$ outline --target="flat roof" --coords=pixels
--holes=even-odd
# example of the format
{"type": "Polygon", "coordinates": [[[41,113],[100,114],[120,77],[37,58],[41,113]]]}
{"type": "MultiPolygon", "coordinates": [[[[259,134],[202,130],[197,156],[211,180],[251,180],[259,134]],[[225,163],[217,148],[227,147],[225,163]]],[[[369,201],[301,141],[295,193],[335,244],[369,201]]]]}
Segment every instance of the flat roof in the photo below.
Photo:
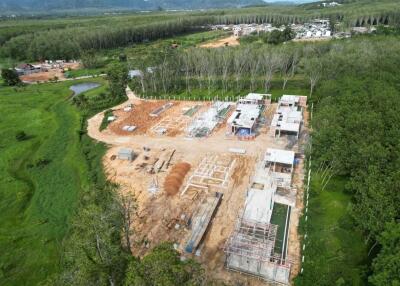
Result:
{"type": "Polygon", "coordinates": [[[270,218],[272,214],[273,204],[273,190],[261,190],[249,189],[246,200],[243,218],[247,220],[255,221],[261,223],[270,223],[270,218]]]}
{"type": "Polygon", "coordinates": [[[249,128],[253,127],[257,118],[259,117],[260,113],[260,108],[258,105],[254,104],[238,104],[235,111],[229,118],[227,122],[229,124],[233,124],[239,127],[249,128]]]}
{"type": "Polygon", "coordinates": [[[133,150],[128,148],[121,148],[120,150],[119,148],[118,154],[127,154],[131,155],[133,152],[133,150]]]}
{"type": "Polygon", "coordinates": [[[252,100],[262,100],[266,97],[270,97],[272,95],[270,94],[265,94],[253,93],[249,93],[245,98],[245,99],[252,100]]]}
{"type": "Polygon", "coordinates": [[[282,96],[279,101],[279,102],[286,103],[298,103],[300,99],[300,96],[292,95],[282,95],[282,96]]]}
{"type": "Polygon", "coordinates": [[[279,129],[283,131],[292,132],[300,132],[300,123],[281,122],[280,123],[279,129]]]}
{"type": "Polygon", "coordinates": [[[251,183],[250,187],[247,194],[243,216],[244,219],[258,222],[263,223],[269,223],[273,208],[274,200],[274,196],[276,192],[277,187],[271,176],[268,176],[263,164],[261,162],[257,166],[255,171],[254,178],[251,183]]]}
{"type": "Polygon", "coordinates": [[[265,154],[265,161],[272,162],[280,163],[290,165],[292,165],[294,161],[295,153],[292,151],[283,150],[279,149],[268,148],[265,154]]]}

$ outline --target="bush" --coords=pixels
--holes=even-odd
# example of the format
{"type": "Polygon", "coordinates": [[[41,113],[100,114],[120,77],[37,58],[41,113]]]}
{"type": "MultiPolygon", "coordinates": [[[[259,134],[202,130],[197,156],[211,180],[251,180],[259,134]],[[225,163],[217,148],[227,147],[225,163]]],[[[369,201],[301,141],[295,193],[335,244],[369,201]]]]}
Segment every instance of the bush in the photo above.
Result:
{"type": "Polygon", "coordinates": [[[1,76],[4,80],[7,86],[15,86],[20,84],[21,82],[17,73],[14,69],[2,69],[1,74],[1,76]]]}
{"type": "Polygon", "coordinates": [[[15,137],[17,141],[24,141],[29,139],[29,137],[24,131],[21,131],[17,132],[17,133],[15,137]]]}

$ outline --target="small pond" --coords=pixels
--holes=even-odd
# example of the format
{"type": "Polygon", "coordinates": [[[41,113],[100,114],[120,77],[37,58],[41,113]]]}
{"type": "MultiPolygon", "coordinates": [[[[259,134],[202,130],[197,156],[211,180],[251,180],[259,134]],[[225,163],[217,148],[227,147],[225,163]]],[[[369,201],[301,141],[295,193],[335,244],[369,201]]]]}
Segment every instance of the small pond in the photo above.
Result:
{"type": "Polygon", "coordinates": [[[89,82],[87,83],[82,83],[74,85],[71,86],[70,89],[71,90],[74,92],[73,96],[74,96],[78,95],[87,91],[98,87],[102,85],[98,83],[89,82]]]}

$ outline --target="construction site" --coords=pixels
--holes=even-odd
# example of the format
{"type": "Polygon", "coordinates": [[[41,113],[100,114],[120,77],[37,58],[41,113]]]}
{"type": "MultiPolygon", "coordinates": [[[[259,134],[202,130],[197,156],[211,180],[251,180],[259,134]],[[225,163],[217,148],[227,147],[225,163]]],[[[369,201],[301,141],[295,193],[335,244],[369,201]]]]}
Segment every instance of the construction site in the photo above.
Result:
{"type": "Polygon", "coordinates": [[[113,108],[113,117],[106,130],[100,131],[99,127],[105,115],[101,112],[88,120],[88,135],[111,146],[103,160],[109,180],[119,184],[121,194],[133,194],[138,204],[132,222],[132,253],[141,257],[160,242],[171,241],[184,259],[190,257],[200,262],[210,277],[229,283],[247,283],[241,285],[290,285],[292,278],[301,270],[300,241],[297,231],[299,220],[303,207],[304,149],[308,136],[308,114],[306,97],[284,95],[277,102],[271,102],[271,95],[250,93],[239,98],[236,102],[216,101],[207,102],[201,101],[150,100],[138,98],[127,88],[128,101],[113,108]],[[296,128],[286,128],[284,124],[296,124],[296,128]]]}

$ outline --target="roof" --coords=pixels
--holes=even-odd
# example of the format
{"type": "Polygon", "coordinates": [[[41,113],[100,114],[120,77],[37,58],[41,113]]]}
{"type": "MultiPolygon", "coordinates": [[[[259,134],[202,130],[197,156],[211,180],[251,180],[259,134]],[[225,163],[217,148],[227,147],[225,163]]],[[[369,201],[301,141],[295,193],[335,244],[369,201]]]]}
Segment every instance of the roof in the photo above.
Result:
{"type": "Polygon", "coordinates": [[[249,93],[245,98],[245,99],[252,100],[262,100],[266,97],[271,97],[271,94],[265,94],[253,93],[249,93]]]}
{"type": "Polygon", "coordinates": [[[28,63],[23,63],[25,64],[21,64],[16,67],[19,69],[32,69],[33,67],[34,66],[28,63]]]}
{"type": "Polygon", "coordinates": [[[279,149],[268,148],[265,155],[265,161],[272,162],[280,163],[283,164],[292,165],[294,161],[295,153],[292,151],[283,150],[279,149]]]}
{"type": "Polygon", "coordinates": [[[236,109],[234,113],[232,114],[228,120],[228,124],[233,124],[240,127],[248,128],[252,128],[260,114],[260,108],[258,105],[254,104],[238,104],[236,109]]]}
{"type": "Polygon", "coordinates": [[[288,103],[286,104],[290,103],[295,104],[293,103],[298,103],[300,99],[300,96],[290,95],[284,95],[280,98],[279,102],[282,103],[288,103]]]}
{"type": "Polygon", "coordinates": [[[120,150],[119,148],[118,154],[121,155],[131,155],[133,152],[133,150],[129,148],[121,148],[120,150]]]}
{"type": "Polygon", "coordinates": [[[300,123],[295,123],[281,122],[280,125],[280,130],[290,132],[299,132],[300,130],[300,123]]]}
{"type": "Polygon", "coordinates": [[[274,197],[277,189],[276,184],[267,176],[264,168],[260,165],[259,165],[254,176],[254,179],[250,188],[247,194],[243,215],[243,219],[255,221],[262,223],[269,223],[272,213],[274,201],[274,197]]]}
{"type": "Polygon", "coordinates": [[[244,212],[243,217],[244,219],[249,220],[256,221],[262,223],[269,223],[272,212],[273,204],[273,199],[272,201],[273,194],[273,190],[257,190],[251,189],[248,193],[246,200],[244,212]]]}

